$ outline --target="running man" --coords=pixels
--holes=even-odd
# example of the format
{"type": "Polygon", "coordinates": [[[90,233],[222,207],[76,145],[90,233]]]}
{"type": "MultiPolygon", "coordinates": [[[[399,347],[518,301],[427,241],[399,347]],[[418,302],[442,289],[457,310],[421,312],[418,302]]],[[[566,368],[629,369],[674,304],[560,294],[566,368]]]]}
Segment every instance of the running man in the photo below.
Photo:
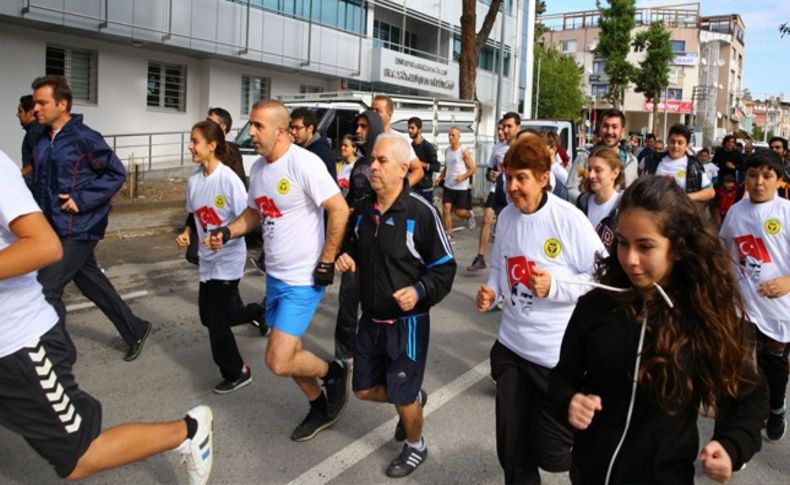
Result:
{"type": "Polygon", "coordinates": [[[359,323],[353,377],[353,389],[358,399],[394,404],[400,418],[395,434],[396,441],[406,441],[401,452],[386,469],[387,476],[395,478],[409,475],[426,459],[427,451],[422,435],[423,410],[428,394],[421,389],[427,357],[430,324],[429,309],[440,301],[450,292],[455,274],[456,264],[448,241],[441,228],[438,214],[429,202],[408,187],[404,179],[409,167],[407,141],[395,134],[378,135],[372,154],[370,184],[376,195],[360,200],[354,207],[354,221],[344,253],[337,259],[336,268],[341,272],[357,271],[363,313],[359,323]]]}
{"type": "Polygon", "coordinates": [[[265,362],[274,375],[293,378],[310,403],[309,413],[290,436],[295,441],[306,441],[336,422],[347,400],[347,370],[340,359],[329,362],[302,348],[302,336],[306,331],[323,295],[325,286],[332,284],[334,273],[334,262],[342,240],[350,212],[337,184],[317,156],[291,142],[288,135],[289,115],[285,106],[277,101],[261,100],[254,105],[250,115],[250,134],[254,148],[261,156],[251,168],[248,208],[229,225],[214,229],[204,242],[218,251],[225,242],[245,234],[262,224],[265,259],[267,271],[265,309],[267,323],[272,329],[267,346],[265,362]],[[324,209],[329,216],[324,238],[324,209]],[[323,378],[326,395],[317,379],[323,378]]]}
{"type": "Polygon", "coordinates": [[[475,172],[475,167],[469,150],[460,144],[460,130],[453,126],[449,131],[448,136],[450,144],[445,153],[445,164],[435,185],[443,185],[443,215],[444,227],[451,242],[453,242],[451,234],[453,230],[452,218],[453,210],[457,216],[466,220],[468,229],[474,229],[475,225],[474,212],[466,208],[471,206],[468,199],[470,180],[475,172]]]}
{"type": "Polygon", "coordinates": [[[36,274],[37,270],[57,262],[64,253],[59,239],[33,199],[17,167],[4,153],[0,151],[0,178],[5,183],[0,202],[0,308],[3,318],[0,322],[0,424],[23,437],[37,453],[50,462],[60,477],[74,480],[88,477],[100,472],[135,462],[174,449],[185,455],[190,485],[203,485],[208,481],[213,461],[212,436],[212,412],[208,406],[197,406],[182,419],[169,422],[124,424],[101,431],[101,403],[80,389],[72,372],[77,353],[62,325],[58,325],[58,315],[44,297],[36,274]]]}

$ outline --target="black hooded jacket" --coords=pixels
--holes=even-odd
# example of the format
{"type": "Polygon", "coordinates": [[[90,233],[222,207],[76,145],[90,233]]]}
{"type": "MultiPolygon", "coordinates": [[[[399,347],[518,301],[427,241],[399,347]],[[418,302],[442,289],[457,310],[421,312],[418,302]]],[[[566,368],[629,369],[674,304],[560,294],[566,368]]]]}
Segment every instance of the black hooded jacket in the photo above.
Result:
{"type": "Polygon", "coordinates": [[[384,132],[383,122],[379,114],[371,110],[367,110],[359,115],[357,118],[364,117],[368,120],[368,130],[367,139],[359,146],[364,156],[356,162],[349,177],[349,191],[346,198],[349,206],[353,207],[355,203],[359,201],[372,192],[369,183],[371,156],[372,149],[378,135],[384,132]]]}

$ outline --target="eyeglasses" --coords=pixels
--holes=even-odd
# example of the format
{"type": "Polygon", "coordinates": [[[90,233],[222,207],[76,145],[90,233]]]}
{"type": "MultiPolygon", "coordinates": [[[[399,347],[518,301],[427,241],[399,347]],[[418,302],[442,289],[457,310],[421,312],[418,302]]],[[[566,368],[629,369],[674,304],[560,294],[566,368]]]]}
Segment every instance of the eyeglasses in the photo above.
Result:
{"type": "Polygon", "coordinates": [[[295,131],[297,132],[302,130],[305,129],[305,126],[291,125],[289,127],[289,131],[295,131]]]}

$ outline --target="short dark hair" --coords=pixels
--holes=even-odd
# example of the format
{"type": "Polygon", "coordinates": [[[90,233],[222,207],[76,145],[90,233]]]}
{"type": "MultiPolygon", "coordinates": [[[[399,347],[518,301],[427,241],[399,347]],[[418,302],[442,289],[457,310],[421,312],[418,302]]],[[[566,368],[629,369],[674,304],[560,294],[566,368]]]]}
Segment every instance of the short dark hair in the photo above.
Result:
{"type": "Polygon", "coordinates": [[[420,117],[412,117],[408,119],[407,126],[412,124],[416,126],[417,128],[421,130],[423,126],[423,123],[420,117]]]}
{"type": "Polygon", "coordinates": [[[504,123],[506,120],[511,119],[515,122],[516,126],[520,126],[521,124],[521,117],[518,113],[514,112],[511,111],[504,114],[501,121],[504,123]]]}
{"type": "Polygon", "coordinates": [[[728,141],[733,140],[733,141],[735,140],[735,136],[733,135],[727,135],[723,137],[722,141],[722,145],[725,145],[728,141]]]}
{"type": "Polygon", "coordinates": [[[708,153],[710,156],[710,149],[706,147],[703,147],[703,148],[699,150],[698,155],[699,155],[703,153],[708,153]]]}
{"type": "Polygon", "coordinates": [[[673,135],[678,135],[682,136],[686,139],[687,143],[690,143],[691,137],[691,130],[685,125],[681,123],[676,123],[670,127],[668,134],[668,138],[673,135]]]}
{"type": "Polygon", "coordinates": [[[226,110],[220,107],[213,107],[208,110],[208,116],[214,115],[218,117],[222,122],[225,126],[225,133],[227,134],[230,130],[232,126],[233,121],[230,113],[226,110]]]}
{"type": "Polygon", "coordinates": [[[315,113],[310,109],[306,107],[296,107],[291,113],[291,120],[302,119],[303,123],[306,127],[312,126],[314,131],[317,129],[318,119],[315,113]]]}
{"type": "Polygon", "coordinates": [[[775,142],[779,141],[782,145],[784,150],[787,151],[788,149],[788,140],[785,138],[777,136],[773,137],[769,140],[769,146],[775,142]]]}
{"type": "Polygon", "coordinates": [[[35,104],[32,95],[28,94],[20,97],[19,100],[19,104],[25,112],[32,110],[34,108],[35,104]]]}
{"type": "Polygon", "coordinates": [[[43,87],[49,86],[52,90],[52,95],[56,102],[67,101],[67,111],[71,112],[72,102],[72,92],[65,77],[57,75],[46,75],[35,79],[32,84],[33,92],[43,87]]]}
{"type": "Polygon", "coordinates": [[[755,152],[748,157],[745,164],[745,170],[747,171],[753,168],[768,168],[775,172],[778,178],[782,178],[783,168],[783,162],[778,154],[770,150],[761,149],[755,152]]]}
{"type": "Polygon", "coordinates": [[[647,133],[645,136],[645,141],[650,140],[652,140],[651,139],[655,141],[656,139],[656,135],[653,133],[647,133]]]}
{"type": "Polygon", "coordinates": [[[610,118],[615,117],[619,118],[623,127],[625,127],[626,121],[624,113],[620,109],[611,108],[604,111],[601,115],[598,121],[598,125],[596,130],[596,134],[600,129],[601,124],[605,118],[610,118]]]}

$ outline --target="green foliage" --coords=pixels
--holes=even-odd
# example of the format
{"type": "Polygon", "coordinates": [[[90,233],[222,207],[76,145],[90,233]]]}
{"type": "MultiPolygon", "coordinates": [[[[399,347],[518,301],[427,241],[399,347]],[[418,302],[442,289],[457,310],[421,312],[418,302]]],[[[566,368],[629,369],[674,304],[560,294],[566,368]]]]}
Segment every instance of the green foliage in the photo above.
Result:
{"type": "Polygon", "coordinates": [[[582,90],[583,69],[577,65],[572,56],[565,55],[555,49],[547,49],[537,44],[534,51],[535,59],[535,66],[533,84],[533,97],[538,103],[538,118],[579,119],[582,108],[590,102],[582,90]],[[540,70],[538,71],[538,61],[540,61],[540,70]],[[541,78],[538,83],[537,75],[541,78]],[[538,84],[540,91],[537,95],[538,84]]]}
{"type": "Polygon", "coordinates": [[[537,42],[547,30],[547,27],[543,23],[539,21],[539,17],[543,15],[546,11],[546,4],[545,0],[536,0],[535,13],[534,36],[534,40],[537,42]]]}
{"type": "Polygon", "coordinates": [[[631,44],[631,32],[635,25],[635,17],[636,11],[635,0],[607,0],[609,7],[605,8],[601,6],[601,1],[597,0],[596,4],[601,14],[599,24],[601,31],[598,43],[594,51],[595,55],[606,61],[605,72],[609,78],[609,90],[605,98],[611,102],[615,108],[620,108],[622,104],[624,91],[632,79],[634,68],[627,59],[631,44]]]}
{"type": "MultiPolygon", "coordinates": [[[[663,90],[669,85],[669,64],[673,57],[670,32],[666,30],[660,20],[651,24],[649,28],[636,34],[633,45],[637,52],[643,51],[647,54],[634,74],[635,91],[641,93],[654,104],[653,111],[657,113],[657,105],[663,90]]],[[[658,118],[654,115],[654,126],[658,118]]]]}

